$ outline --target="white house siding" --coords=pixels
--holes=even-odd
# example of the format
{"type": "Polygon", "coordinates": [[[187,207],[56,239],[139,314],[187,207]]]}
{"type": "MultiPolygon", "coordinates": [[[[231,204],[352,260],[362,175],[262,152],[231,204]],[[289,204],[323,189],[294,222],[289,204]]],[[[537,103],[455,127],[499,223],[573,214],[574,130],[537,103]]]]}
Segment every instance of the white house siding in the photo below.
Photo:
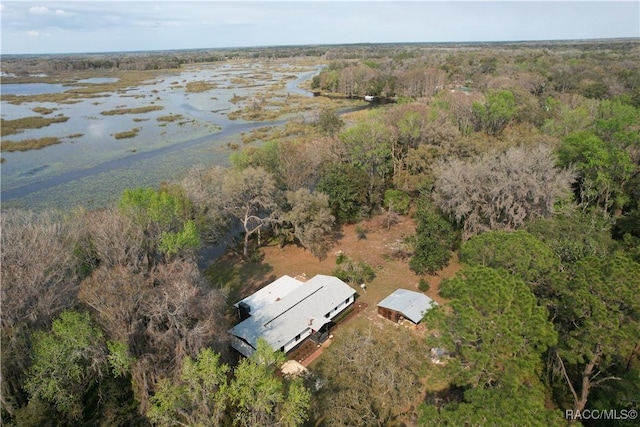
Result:
{"type": "Polygon", "coordinates": [[[331,310],[328,317],[329,319],[333,319],[336,315],[343,311],[354,302],[354,295],[351,295],[348,300],[345,301],[338,306],[331,310]]]}
{"type": "Polygon", "coordinates": [[[287,343],[284,347],[284,352],[286,353],[288,352],[303,341],[305,339],[309,336],[310,336],[312,332],[312,328],[307,328],[300,334],[300,338],[296,340],[295,337],[287,343]]]}

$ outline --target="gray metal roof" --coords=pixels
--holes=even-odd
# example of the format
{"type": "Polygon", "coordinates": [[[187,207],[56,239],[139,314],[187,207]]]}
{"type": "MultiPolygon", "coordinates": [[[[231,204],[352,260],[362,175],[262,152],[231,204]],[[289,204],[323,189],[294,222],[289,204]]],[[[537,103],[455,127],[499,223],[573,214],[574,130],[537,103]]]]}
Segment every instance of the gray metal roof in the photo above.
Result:
{"type": "Polygon", "coordinates": [[[287,275],[284,275],[273,282],[257,291],[251,295],[233,305],[237,308],[240,303],[244,303],[250,306],[252,312],[256,312],[273,303],[282,299],[286,295],[293,291],[305,283],[287,275]]]}
{"type": "MultiPolygon", "coordinates": [[[[284,293],[280,292],[274,292],[279,295],[268,304],[261,304],[258,310],[251,306],[251,316],[231,329],[229,333],[243,339],[256,348],[258,338],[263,337],[272,348],[279,349],[311,326],[315,331],[330,320],[324,316],[356,293],[351,287],[339,279],[332,276],[318,275],[284,293]]],[[[283,282],[279,279],[261,290],[262,295],[270,295],[269,291],[263,290],[275,284],[274,289],[278,289],[285,282],[292,283],[286,278],[283,282]]],[[[242,301],[251,303],[250,297],[242,301]]],[[[263,298],[259,297],[257,301],[264,302],[263,298]]]]}
{"type": "Polygon", "coordinates": [[[437,303],[427,296],[421,293],[404,289],[397,289],[397,290],[380,302],[378,306],[396,311],[400,313],[405,317],[416,323],[420,322],[427,311],[437,304],[437,303]]]}

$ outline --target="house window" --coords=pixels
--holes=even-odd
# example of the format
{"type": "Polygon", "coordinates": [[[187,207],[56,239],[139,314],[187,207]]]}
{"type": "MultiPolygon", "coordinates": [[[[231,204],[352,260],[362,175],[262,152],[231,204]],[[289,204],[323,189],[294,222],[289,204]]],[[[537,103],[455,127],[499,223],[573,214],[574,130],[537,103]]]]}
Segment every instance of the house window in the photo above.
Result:
{"type": "Polygon", "coordinates": [[[301,337],[301,336],[299,333],[295,338],[296,341],[299,341],[301,337]]]}
{"type": "Polygon", "coordinates": [[[351,298],[348,298],[345,302],[345,304],[348,304],[349,303],[351,298]]]}

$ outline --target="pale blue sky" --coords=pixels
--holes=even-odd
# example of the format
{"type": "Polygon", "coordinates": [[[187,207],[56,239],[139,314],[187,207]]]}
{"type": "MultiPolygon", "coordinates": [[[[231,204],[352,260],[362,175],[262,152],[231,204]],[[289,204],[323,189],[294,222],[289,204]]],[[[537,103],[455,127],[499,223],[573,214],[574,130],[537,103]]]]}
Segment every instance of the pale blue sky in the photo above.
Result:
{"type": "Polygon", "coordinates": [[[0,1],[1,25],[1,50],[3,54],[125,51],[200,48],[349,43],[496,41],[546,40],[640,37],[640,1],[632,1],[257,1],[55,1],[0,1]]]}

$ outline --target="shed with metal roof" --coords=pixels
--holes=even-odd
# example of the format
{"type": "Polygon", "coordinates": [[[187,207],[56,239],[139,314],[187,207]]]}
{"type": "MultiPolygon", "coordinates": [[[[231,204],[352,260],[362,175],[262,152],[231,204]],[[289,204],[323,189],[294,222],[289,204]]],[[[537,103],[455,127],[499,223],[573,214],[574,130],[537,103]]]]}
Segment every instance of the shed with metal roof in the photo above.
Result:
{"type": "Polygon", "coordinates": [[[394,322],[400,322],[406,318],[415,324],[420,322],[427,311],[434,307],[437,303],[427,296],[421,293],[404,289],[397,289],[377,305],[378,309],[378,314],[394,322]]]}

